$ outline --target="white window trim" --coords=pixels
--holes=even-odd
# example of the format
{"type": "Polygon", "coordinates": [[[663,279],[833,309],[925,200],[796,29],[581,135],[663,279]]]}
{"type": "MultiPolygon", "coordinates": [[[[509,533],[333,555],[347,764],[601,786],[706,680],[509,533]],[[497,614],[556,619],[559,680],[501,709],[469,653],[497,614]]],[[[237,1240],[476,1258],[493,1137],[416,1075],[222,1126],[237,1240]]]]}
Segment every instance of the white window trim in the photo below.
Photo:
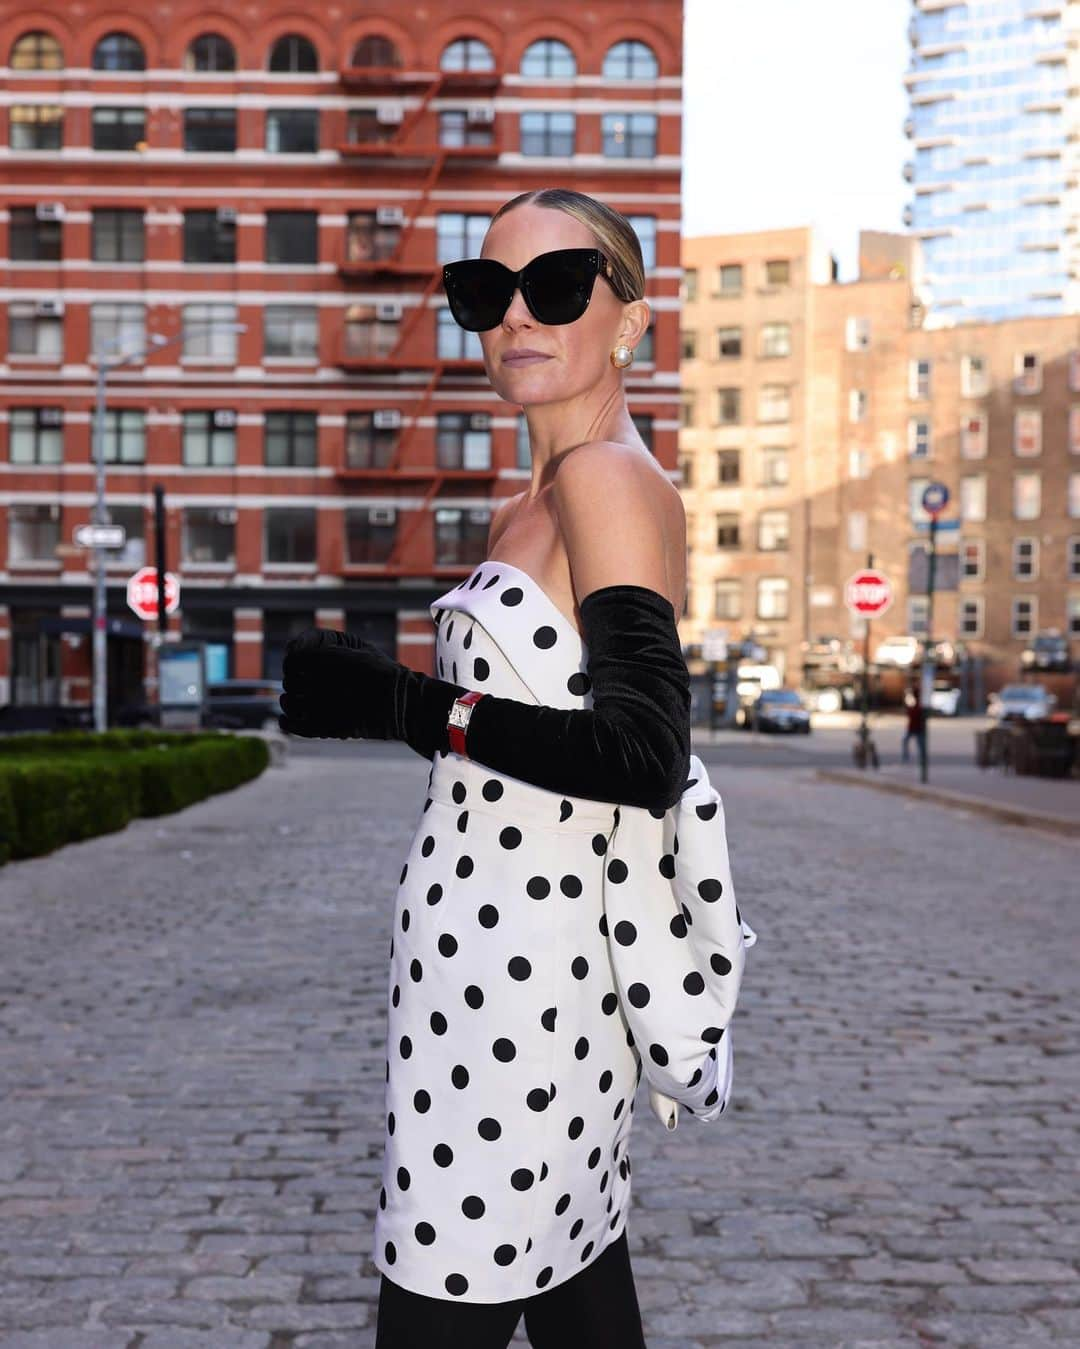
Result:
{"type": "Polygon", "coordinates": [[[961,537],[960,544],[960,574],[959,579],[961,583],[966,582],[973,584],[982,583],[985,579],[986,540],[982,537],[972,538],[961,537]],[[975,545],[977,549],[978,561],[978,570],[974,576],[964,575],[963,566],[965,549],[971,545],[975,545]]]}
{"type": "Polygon", "coordinates": [[[1014,356],[1014,392],[1032,394],[1041,392],[1043,387],[1043,361],[1040,353],[1028,351],[1017,351],[1014,356]],[[1025,356],[1034,356],[1036,360],[1036,365],[1034,369],[1035,379],[1032,387],[1025,387],[1027,378],[1024,367],[1024,360],[1025,356]]]}
{"type": "Polygon", "coordinates": [[[1018,536],[1013,539],[1012,550],[1012,580],[1038,580],[1040,569],[1040,556],[1039,539],[1035,536],[1018,536]],[[1032,564],[1031,574],[1019,574],[1020,550],[1020,544],[1027,544],[1031,545],[1030,559],[1032,564]]]}
{"type": "Polygon", "coordinates": [[[988,394],[990,385],[988,364],[985,357],[977,353],[968,353],[961,358],[961,396],[972,398],[982,397],[988,394]],[[971,363],[974,358],[983,361],[983,368],[980,382],[976,384],[972,377],[971,363]]]}
{"type": "Polygon", "coordinates": [[[962,639],[982,639],[984,635],[985,611],[985,604],[983,595],[962,595],[959,601],[960,611],[958,617],[959,634],[962,639]],[[964,610],[966,606],[974,606],[976,618],[975,631],[968,631],[964,625],[964,610]]]}
{"type": "Polygon", "coordinates": [[[1036,472],[1014,472],[1012,488],[1012,518],[1016,520],[1031,521],[1040,519],[1042,515],[1041,474],[1036,472]],[[1038,494],[1038,509],[1033,516],[1021,515],[1018,512],[1017,484],[1020,477],[1033,477],[1037,480],[1039,489],[1038,494]]]}
{"type": "Polygon", "coordinates": [[[1034,636],[1038,629],[1038,596],[1032,595],[1012,596],[1010,607],[1010,632],[1013,639],[1027,639],[1034,636]],[[1029,628],[1027,632],[1017,632],[1017,610],[1020,605],[1026,605],[1030,606],[1029,628]]]}

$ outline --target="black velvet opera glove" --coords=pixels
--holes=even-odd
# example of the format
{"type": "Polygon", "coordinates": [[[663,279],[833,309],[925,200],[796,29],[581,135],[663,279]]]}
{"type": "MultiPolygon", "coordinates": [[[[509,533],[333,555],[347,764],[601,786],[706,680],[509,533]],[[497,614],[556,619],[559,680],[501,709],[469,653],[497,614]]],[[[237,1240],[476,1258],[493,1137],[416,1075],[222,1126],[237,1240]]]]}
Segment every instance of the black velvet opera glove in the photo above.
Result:
{"type": "MultiPolygon", "coordinates": [[[[654,590],[636,585],[615,585],[591,592],[580,604],[593,702],[591,709],[559,709],[486,694],[472,709],[465,748],[470,759],[536,786],[587,799],[665,809],[679,800],[690,769],[690,683],[671,602],[654,590]]],[[[345,738],[402,739],[425,758],[450,751],[446,722],[452,702],[465,691],[464,687],[407,669],[361,638],[330,630],[309,629],[288,644],[283,666],[282,729],[301,736],[345,738]]]]}

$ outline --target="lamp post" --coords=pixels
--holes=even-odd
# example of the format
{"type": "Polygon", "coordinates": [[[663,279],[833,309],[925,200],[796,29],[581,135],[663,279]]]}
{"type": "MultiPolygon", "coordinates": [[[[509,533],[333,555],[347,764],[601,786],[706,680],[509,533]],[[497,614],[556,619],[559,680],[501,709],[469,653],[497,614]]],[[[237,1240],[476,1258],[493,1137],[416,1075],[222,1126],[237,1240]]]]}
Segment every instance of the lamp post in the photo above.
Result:
{"type": "MultiPolygon", "coordinates": [[[[161,349],[182,340],[194,330],[205,326],[208,330],[241,332],[246,331],[246,324],[190,325],[172,336],[156,333],[149,333],[147,347],[124,355],[114,354],[115,344],[96,351],[96,394],[92,430],[92,445],[95,467],[95,485],[94,524],[109,524],[105,492],[105,464],[104,445],[107,381],[110,371],[141,362],[150,351],[161,349]]],[[[98,733],[107,730],[107,622],[106,549],[94,547],[92,678],[94,727],[98,733]]]]}

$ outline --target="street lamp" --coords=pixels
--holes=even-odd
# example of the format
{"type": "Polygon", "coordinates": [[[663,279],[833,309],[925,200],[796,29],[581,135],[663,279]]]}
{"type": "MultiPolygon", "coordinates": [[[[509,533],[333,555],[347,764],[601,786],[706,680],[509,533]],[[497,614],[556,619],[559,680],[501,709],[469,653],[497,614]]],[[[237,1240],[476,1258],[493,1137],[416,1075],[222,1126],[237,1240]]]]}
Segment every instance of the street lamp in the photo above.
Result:
{"type": "MultiPolygon", "coordinates": [[[[92,445],[96,476],[94,524],[109,524],[105,495],[105,466],[104,443],[107,379],[111,371],[142,361],[150,350],[159,350],[181,340],[192,331],[201,328],[217,331],[245,332],[248,325],[239,323],[223,324],[184,325],[179,333],[169,336],[158,333],[148,333],[148,348],[122,355],[115,353],[115,343],[94,352],[97,368],[95,405],[92,429],[92,445]]],[[[94,560],[92,674],[94,730],[103,733],[107,728],[107,630],[106,549],[97,545],[93,550],[94,560]]]]}

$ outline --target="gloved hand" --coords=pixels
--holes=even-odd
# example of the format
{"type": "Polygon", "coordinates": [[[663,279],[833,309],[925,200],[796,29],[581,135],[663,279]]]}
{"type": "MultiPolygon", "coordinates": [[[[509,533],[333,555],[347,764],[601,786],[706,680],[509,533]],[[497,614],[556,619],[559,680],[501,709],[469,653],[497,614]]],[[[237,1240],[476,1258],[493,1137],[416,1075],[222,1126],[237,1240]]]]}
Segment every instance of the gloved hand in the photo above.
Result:
{"type": "Polygon", "coordinates": [[[282,668],[284,692],[279,700],[283,713],[278,722],[283,731],[307,738],[401,739],[429,760],[439,748],[448,748],[447,719],[453,701],[465,688],[415,672],[389,657],[375,645],[350,633],[311,627],[288,642],[282,668]]]}

